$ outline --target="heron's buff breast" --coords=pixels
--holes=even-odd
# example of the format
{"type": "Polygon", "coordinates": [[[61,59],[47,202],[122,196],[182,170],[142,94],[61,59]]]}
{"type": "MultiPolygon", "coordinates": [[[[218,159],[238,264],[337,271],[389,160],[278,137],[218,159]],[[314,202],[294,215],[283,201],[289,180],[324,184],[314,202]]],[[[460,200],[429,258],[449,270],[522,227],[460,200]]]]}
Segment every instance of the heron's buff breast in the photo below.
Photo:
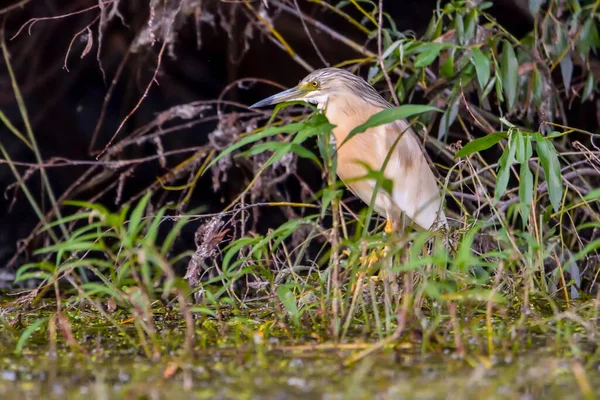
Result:
{"type": "Polygon", "coordinates": [[[341,146],[351,130],[363,123],[371,116],[382,110],[382,107],[376,107],[352,95],[341,98],[330,98],[325,110],[328,120],[336,126],[333,131],[338,149],[337,173],[341,180],[360,198],[366,203],[370,203],[376,181],[364,179],[347,184],[348,180],[362,177],[369,172],[361,163],[367,164],[373,170],[381,170],[389,151],[394,148],[387,163],[384,175],[393,182],[393,191],[391,195],[383,191],[378,192],[374,207],[375,211],[381,215],[397,220],[403,211],[420,226],[428,230],[436,218],[441,199],[437,182],[423,154],[416,135],[404,120],[371,128],[360,134],[354,136],[341,146]]]}
{"type": "MultiPolygon", "coordinates": [[[[363,133],[355,135],[348,142],[341,146],[351,130],[363,123],[371,116],[383,110],[383,108],[374,107],[362,101],[359,103],[350,96],[342,99],[329,99],[326,111],[326,115],[329,121],[336,126],[333,130],[337,147],[337,173],[340,178],[356,196],[366,203],[370,203],[375,184],[373,180],[362,179],[347,184],[350,180],[360,178],[369,172],[362,163],[366,164],[373,170],[380,170],[387,155],[385,126],[381,126],[369,129],[363,133]]],[[[384,192],[379,192],[374,207],[375,211],[384,216],[388,216],[395,219],[399,217],[401,211],[396,207],[388,194],[384,192]]],[[[392,179],[386,172],[386,178],[392,179]]]]}

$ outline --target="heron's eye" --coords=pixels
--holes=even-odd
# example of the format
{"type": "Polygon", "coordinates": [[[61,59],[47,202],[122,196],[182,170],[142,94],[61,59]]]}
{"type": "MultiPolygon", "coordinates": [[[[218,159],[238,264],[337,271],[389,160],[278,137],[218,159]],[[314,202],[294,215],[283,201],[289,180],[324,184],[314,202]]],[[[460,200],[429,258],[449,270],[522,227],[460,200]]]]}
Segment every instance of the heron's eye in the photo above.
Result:
{"type": "Polygon", "coordinates": [[[319,83],[317,81],[313,81],[312,80],[311,85],[313,89],[318,89],[319,87],[319,83]]]}

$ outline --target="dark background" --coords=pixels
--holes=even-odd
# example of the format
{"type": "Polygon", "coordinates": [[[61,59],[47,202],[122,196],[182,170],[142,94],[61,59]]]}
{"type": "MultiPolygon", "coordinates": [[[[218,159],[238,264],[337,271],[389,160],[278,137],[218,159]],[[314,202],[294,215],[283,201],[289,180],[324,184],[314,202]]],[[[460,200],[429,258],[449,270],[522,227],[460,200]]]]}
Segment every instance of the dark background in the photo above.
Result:
{"type": "MultiPolygon", "coordinates": [[[[127,53],[138,34],[148,25],[149,1],[121,1],[118,8],[123,18],[113,17],[103,29],[101,50],[98,58],[98,22],[91,25],[93,41],[90,51],[82,58],[87,41],[79,37],[74,40],[68,58],[68,71],[64,68],[65,58],[74,35],[100,15],[98,9],[58,19],[41,20],[31,27],[31,36],[26,29],[13,39],[20,27],[31,18],[54,17],[97,5],[95,1],[33,1],[11,10],[0,9],[0,17],[16,76],[24,97],[32,127],[44,160],[95,160],[90,144],[99,121],[102,121],[94,146],[95,153],[106,145],[123,119],[139,100],[153,75],[162,43],[159,39],[153,46],[140,46],[135,53],[127,53]],[[103,117],[100,115],[108,88],[121,67],[121,71],[103,117]],[[106,77],[105,83],[98,59],[106,77]]],[[[160,85],[153,85],[141,105],[120,131],[115,144],[155,120],[158,114],[171,107],[201,100],[221,99],[249,104],[275,92],[271,85],[260,83],[233,88],[222,94],[230,83],[242,78],[262,78],[288,87],[297,83],[308,72],[254,27],[249,37],[249,10],[243,3],[204,0],[185,2],[165,52],[157,79],[160,85]]],[[[51,183],[58,197],[71,187],[69,198],[92,199],[116,210],[125,201],[138,195],[160,176],[193,153],[169,157],[165,166],[157,160],[141,164],[133,170],[99,168],[72,187],[91,166],[74,164],[65,167],[47,169],[51,183]],[[84,188],[84,184],[102,173],[107,179],[84,188]],[[116,180],[123,180],[119,188],[109,186],[116,180]]],[[[44,235],[31,235],[39,221],[21,190],[9,186],[16,181],[7,164],[0,164],[0,281],[10,279],[10,272],[29,259],[30,251],[44,244],[44,235]],[[16,253],[19,245],[25,250],[16,253]]],[[[189,204],[189,209],[204,204],[209,212],[218,211],[248,183],[248,172],[238,169],[229,172],[225,180],[215,192],[210,173],[200,180],[189,204]]],[[[385,0],[383,9],[392,16],[400,31],[412,30],[419,36],[426,29],[436,5],[436,0],[385,0]]],[[[272,3],[268,12],[278,30],[302,58],[314,68],[324,67],[297,17],[280,11],[272,3]]],[[[494,1],[492,14],[517,37],[531,30],[533,21],[525,1],[494,1]]],[[[314,3],[298,0],[303,13],[376,52],[376,39],[365,42],[363,34],[341,18],[314,3]]],[[[165,151],[204,145],[217,126],[214,120],[162,136],[161,145],[165,151]]],[[[0,109],[21,132],[26,132],[3,59],[0,66],[0,109]]],[[[361,56],[351,49],[330,38],[328,34],[311,28],[311,32],[326,60],[332,64],[361,56]]],[[[14,161],[35,163],[34,154],[0,124],[0,140],[14,161]]],[[[21,165],[19,172],[27,176],[28,186],[46,212],[50,211],[48,199],[41,189],[39,173],[21,165]]],[[[115,159],[131,159],[157,154],[157,146],[150,142],[125,148],[115,159]]],[[[322,177],[312,168],[303,168],[298,170],[311,185],[319,186],[322,177]]],[[[261,224],[271,226],[284,218],[280,211],[272,211],[261,224]]],[[[162,201],[177,200],[181,193],[165,193],[162,201]]],[[[225,111],[249,112],[240,107],[223,106],[225,111]]],[[[194,226],[183,242],[192,246],[194,226]]],[[[215,114],[215,106],[203,112],[206,117],[215,114]]],[[[165,121],[162,129],[174,125],[175,121],[165,121]]],[[[254,0],[252,7],[259,9],[262,3],[254,0]]],[[[299,195],[291,184],[291,196],[299,195]]],[[[355,18],[362,20],[360,13],[353,12],[355,18]]],[[[156,16],[155,23],[160,23],[160,16],[156,16]]]]}

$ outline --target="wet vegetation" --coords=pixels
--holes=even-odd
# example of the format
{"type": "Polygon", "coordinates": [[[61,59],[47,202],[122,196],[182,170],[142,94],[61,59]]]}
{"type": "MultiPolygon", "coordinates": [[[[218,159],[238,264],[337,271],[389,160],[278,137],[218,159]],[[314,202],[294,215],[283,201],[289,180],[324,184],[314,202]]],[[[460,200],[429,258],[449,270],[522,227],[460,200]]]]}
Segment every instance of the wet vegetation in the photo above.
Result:
{"type": "MultiPolygon", "coordinates": [[[[397,2],[264,0],[251,2],[177,1],[32,2],[25,0],[1,9],[4,94],[0,97],[0,181],[4,196],[0,201],[0,283],[5,289],[0,306],[0,396],[10,398],[344,398],[595,398],[600,391],[600,350],[598,346],[600,249],[599,61],[598,1],[420,2],[404,10],[397,2]],[[329,121],[312,107],[291,102],[269,110],[248,110],[246,105],[296,82],[313,69],[325,65],[343,67],[368,79],[395,108],[373,120],[408,118],[421,139],[444,192],[450,229],[437,232],[407,230],[385,234],[383,219],[349,193],[335,175],[336,158],[329,121]]],[[[379,171],[370,172],[384,190],[390,185],[379,171]]]]}

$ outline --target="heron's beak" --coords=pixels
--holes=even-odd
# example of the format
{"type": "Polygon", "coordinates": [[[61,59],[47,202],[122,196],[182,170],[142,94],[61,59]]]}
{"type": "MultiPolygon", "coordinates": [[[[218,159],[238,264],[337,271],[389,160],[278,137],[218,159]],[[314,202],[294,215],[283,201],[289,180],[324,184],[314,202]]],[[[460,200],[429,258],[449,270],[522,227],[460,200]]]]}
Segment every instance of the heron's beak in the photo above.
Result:
{"type": "Polygon", "coordinates": [[[276,104],[288,101],[297,100],[303,97],[307,93],[307,89],[297,86],[296,87],[289,89],[271,96],[260,101],[250,106],[249,109],[252,109],[276,104]]]}

